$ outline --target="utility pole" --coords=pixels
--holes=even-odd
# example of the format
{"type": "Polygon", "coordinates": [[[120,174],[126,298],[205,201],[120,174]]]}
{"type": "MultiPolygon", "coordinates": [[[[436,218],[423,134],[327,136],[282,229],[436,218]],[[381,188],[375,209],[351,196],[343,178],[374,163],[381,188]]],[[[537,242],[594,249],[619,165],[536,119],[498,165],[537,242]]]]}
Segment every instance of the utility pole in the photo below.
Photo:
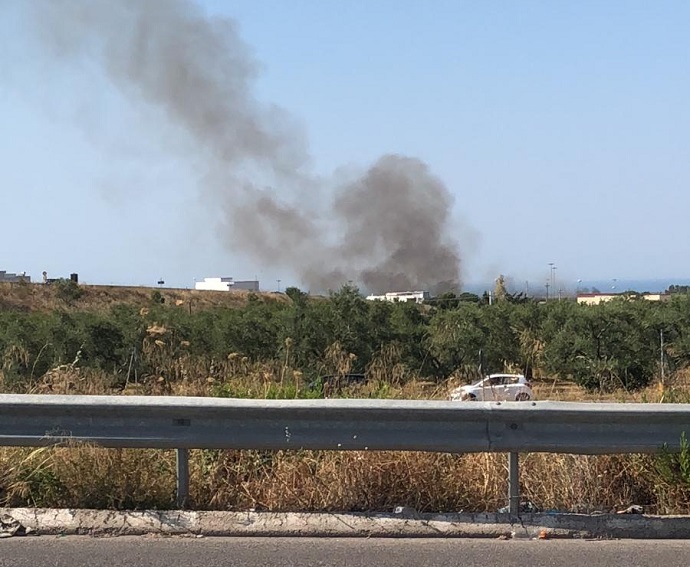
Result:
{"type": "Polygon", "coordinates": [[[554,262],[547,263],[550,267],[549,277],[550,283],[550,287],[555,291],[556,288],[555,271],[557,269],[554,262]]]}

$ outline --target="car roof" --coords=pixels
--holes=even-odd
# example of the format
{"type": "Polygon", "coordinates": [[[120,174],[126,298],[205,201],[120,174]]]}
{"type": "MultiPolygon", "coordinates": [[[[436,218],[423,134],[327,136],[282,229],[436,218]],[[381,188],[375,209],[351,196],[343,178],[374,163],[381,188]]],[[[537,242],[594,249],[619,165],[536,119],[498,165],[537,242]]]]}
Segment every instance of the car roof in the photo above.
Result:
{"type": "Polygon", "coordinates": [[[496,377],[524,377],[524,375],[520,374],[499,373],[494,373],[496,374],[491,374],[488,376],[489,378],[496,377]]]}

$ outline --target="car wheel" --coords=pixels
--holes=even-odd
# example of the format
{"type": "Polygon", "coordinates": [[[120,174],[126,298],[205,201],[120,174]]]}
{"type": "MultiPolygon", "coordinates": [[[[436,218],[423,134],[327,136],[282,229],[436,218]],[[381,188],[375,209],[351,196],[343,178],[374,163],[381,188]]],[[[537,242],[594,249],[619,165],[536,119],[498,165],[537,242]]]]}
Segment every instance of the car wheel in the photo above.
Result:
{"type": "Polygon", "coordinates": [[[525,392],[520,392],[516,397],[516,401],[528,401],[530,400],[530,396],[529,394],[525,392]]]}
{"type": "Polygon", "coordinates": [[[475,394],[469,393],[462,397],[463,401],[476,401],[477,398],[475,394]]]}

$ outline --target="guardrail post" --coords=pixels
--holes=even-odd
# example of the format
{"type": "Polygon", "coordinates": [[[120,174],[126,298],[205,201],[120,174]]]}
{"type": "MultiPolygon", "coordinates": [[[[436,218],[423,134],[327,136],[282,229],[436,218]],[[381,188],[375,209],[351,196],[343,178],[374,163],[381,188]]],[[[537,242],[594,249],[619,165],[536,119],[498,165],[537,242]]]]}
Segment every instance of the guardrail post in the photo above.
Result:
{"type": "Polygon", "coordinates": [[[177,463],[177,494],[176,503],[178,508],[185,508],[189,494],[189,466],[188,449],[176,449],[177,463]]]}
{"type": "Polygon", "coordinates": [[[509,511],[512,516],[520,516],[520,500],[519,477],[519,455],[515,452],[510,452],[508,461],[509,477],[509,511]]]}

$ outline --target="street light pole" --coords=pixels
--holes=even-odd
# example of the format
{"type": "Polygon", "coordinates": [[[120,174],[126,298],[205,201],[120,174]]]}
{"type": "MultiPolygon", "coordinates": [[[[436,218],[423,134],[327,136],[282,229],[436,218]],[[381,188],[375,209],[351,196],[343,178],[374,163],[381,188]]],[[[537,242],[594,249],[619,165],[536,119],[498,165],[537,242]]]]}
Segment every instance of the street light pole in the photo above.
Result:
{"type": "Polygon", "coordinates": [[[550,262],[548,265],[550,266],[549,278],[550,282],[550,286],[554,289],[556,284],[555,277],[555,270],[557,269],[554,262],[550,262]]]}
{"type": "Polygon", "coordinates": [[[556,268],[554,262],[549,262],[548,264],[550,268],[548,281],[549,286],[548,286],[547,287],[547,301],[548,299],[548,288],[550,286],[554,291],[555,294],[555,272],[556,268]]]}

